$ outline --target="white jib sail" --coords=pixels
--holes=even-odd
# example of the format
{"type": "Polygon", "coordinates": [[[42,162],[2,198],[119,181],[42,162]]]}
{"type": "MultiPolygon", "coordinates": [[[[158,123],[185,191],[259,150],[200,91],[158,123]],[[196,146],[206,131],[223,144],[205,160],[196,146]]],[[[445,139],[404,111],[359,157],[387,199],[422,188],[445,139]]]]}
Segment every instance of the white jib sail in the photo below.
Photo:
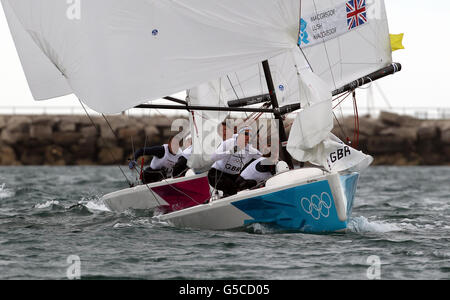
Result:
{"type": "MultiPolygon", "coordinates": [[[[227,117],[227,112],[211,111],[192,111],[189,116],[190,124],[190,129],[192,140],[192,154],[189,159],[188,164],[190,168],[200,172],[208,170],[212,166],[211,156],[215,151],[222,141],[220,129],[220,124],[227,117]]],[[[226,93],[220,79],[209,83],[203,84],[195,88],[188,91],[187,101],[190,105],[197,106],[205,105],[219,107],[226,107],[226,93]]]]}
{"type": "MultiPolygon", "coordinates": [[[[298,77],[301,94],[302,104],[302,108],[297,115],[295,120],[292,126],[287,148],[290,154],[295,158],[298,157],[296,153],[297,149],[309,149],[315,146],[325,139],[333,128],[332,97],[331,92],[326,83],[310,70],[303,70],[298,77]]],[[[300,69],[302,62],[302,57],[298,50],[296,54],[298,64],[300,69]]]]}

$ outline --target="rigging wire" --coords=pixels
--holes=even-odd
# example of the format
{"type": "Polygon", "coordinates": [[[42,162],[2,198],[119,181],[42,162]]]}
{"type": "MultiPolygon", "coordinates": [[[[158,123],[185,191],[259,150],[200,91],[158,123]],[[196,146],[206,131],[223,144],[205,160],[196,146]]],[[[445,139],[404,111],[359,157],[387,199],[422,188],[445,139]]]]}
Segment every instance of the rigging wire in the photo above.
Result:
{"type": "MultiPolygon", "coordinates": [[[[140,180],[143,181],[143,177],[144,173],[143,175],[145,161],[144,156],[141,160],[141,168],[139,176],[140,180]]],[[[148,138],[146,131],[144,130],[145,137],[144,144],[144,148],[148,147],[147,146],[147,142],[148,138]]]]}
{"type": "Polygon", "coordinates": [[[334,111],[333,110],[333,115],[336,121],[337,122],[342,134],[344,135],[342,136],[345,136],[347,140],[347,143],[349,143],[349,139],[347,134],[344,128],[339,121],[339,120],[336,115],[334,111]]]}
{"type": "MultiPolygon", "coordinates": [[[[235,88],[231,80],[229,75],[227,75],[227,78],[232,89],[238,101],[239,99],[240,101],[240,97],[239,97],[235,88]]],[[[245,95],[241,84],[238,76],[236,72],[235,75],[235,76],[242,91],[243,95],[244,98],[245,96],[245,95]]],[[[220,99],[221,89],[221,81],[220,79],[220,84],[219,97],[220,99]]],[[[246,112],[245,113],[245,114],[248,119],[248,116],[246,112]]]]}
{"type": "Polygon", "coordinates": [[[357,149],[359,145],[359,137],[360,133],[359,126],[360,125],[359,118],[358,108],[356,98],[356,91],[353,91],[353,96],[354,114],[354,137],[353,142],[355,150],[356,149],[357,149]]]}
{"type": "MultiPolygon", "coordinates": [[[[97,128],[94,121],[93,120],[89,114],[83,103],[82,103],[80,99],[78,99],[86,114],[94,127],[97,128]]],[[[119,164],[118,166],[121,172],[125,178],[127,182],[130,187],[130,188],[135,186],[134,185],[128,178],[123,170],[119,164]]],[[[158,198],[153,191],[148,185],[149,184],[145,184],[148,189],[151,193],[158,204],[158,206],[162,206],[158,199],[158,198]]],[[[103,117],[116,138],[117,140],[118,138],[117,134],[114,131],[110,123],[104,114],[102,114],[103,117]]],[[[114,155],[110,149],[109,151],[111,158],[115,161],[117,161],[114,156],[114,155]]],[[[100,135],[100,139],[101,139],[103,144],[106,145],[106,143],[102,137],[100,135]]],[[[138,174],[139,172],[136,167],[133,168],[138,174]]]]}
{"type": "Polygon", "coordinates": [[[334,98],[333,101],[340,101],[332,108],[333,112],[333,115],[338,125],[341,132],[346,139],[347,144],[351,144],[350,138],[336,115],[336,114],[334,111],[339,105],[340,109],[342,119],[343,119],[342,106],[341,108],[340,104],[348,98],[351,93],[351,91],[334,98]]]}
{"type": "Polygon", "coordinates": [[[174,190],[184,195],[197,204],[197,205],[204,204],[197,201],[192,197],[181,190],[177,188],[171,183],[168,182],[167,179],[161,171],[160,174],[163,178],[161,181],[165,182],[167,186],[168,186],[174,190]]]}
{"type": "MultiPolygon", "coordinates": [[[[161,182],[165,182],[167,186],[183,194],[197,204],[203,204],[201,203],[200,203],[190,196],[174,186],[170,183],[167,180],[166,176],[160,171],[148,171],[146,172],[154,173],[158,173],[160,174],[162,178],[161,182]]],[[[150,188],[149,184],[144,184],[153,196],[156,201],[160,207],[163,206],[158,199],[158,196],[154,194],[156,193],[150,188]]],[[[194,111],[190,111],[192,114],[194,121],[195,127],[198,135],[198,131],[197,126],[195,123],[195,116],[194,111]]],[[[146,147],[148,138],[146,134],[145,135],[145,143],[144,148],[146,147]]],[[[144,171],[142,167],[141,166],[140,174],[141,172],[141,180],[143,180],[142,175],[144,171]]],[[[189,98],[189,89],[187,92],[187,98],[189,98]]],[[[139,172],[135,167],[136,172],[139,172]]],[[[162,114],[158,111],[158,113],[162,114]]]]}
{"type": "MultiPolygon", "coordinates": [[[[312,72],[314,72],[313,68],[300,44],[298,46],[303,56],[309,67],[312,72]]],[[[301,23],[302,17],[302,1],[300,0],[299,9],[299,19],[301,23]]],[[[298,37],[300,37],[301,31],[301,24],[299,24],[298,37]]]]}
{"type": "Polygon", "coordinates": [[[115,136],[116,140],[119,140],[119,137],[118,136],[112,127],[110,123],[104,114],[102,114],[103,119],[105,120],[110,129],[114,136],[115,136]]]}
{"type": "Polygon", "coordinates": [[[235,88],[228,74],[227,77],[227,78],[234,93],[238,101],[240,98],[241,97],[239,97],[235,88]]]}
{"type": "Polygon", "coordinates": [[[348,144],[352,144],[355,149],[357,149],[359,145],[360,129],[359,113],[357,104],[356,95],[356,90],[352,90],[345,94],[341,95],[332,101],[340,101],[333,108],[334,111],[339,105],[342,118],[344,120],[341,103],[345,100],[352,94],[352,99],[354,118],[354,126],[353,139],[351,140],[344,129],[344,125],[343,127],[333,110],[333,113],[334,117],[337,122],[340,129],[348,144]]]}
{"type": "MultiPolygon", "coordinates": [[[[352,93],[353,92],[348,92],[348,93],[344,95],[346,96],[337,103],[339,104],[336,104],[333,108],[333,110],[339,106],[340,106],[340,104],[348,98],[352,93]]],[[[338,98],[334,100],[332,101],[338,100],[338,98]]],[[[340,97],[342,97],[341,95],[340,97]]]]}
{"type": "MultiPolygon", "coordinates": [[[[133,136],[130,136],[132,148],[133,157],[134,156],[135,150],[133,138],[133,136]]],[[[137,181],[137,176],[136,179],[135,181],[137,181]]]]}
{"type": "MultiPolygon", "coordinates": [[[[322,41],[327,58],[328,63],[331,75],[335,88],[336,89],[338,88],[336,82],[334,75],[333,68],[331,64],[330,57],[328,51],[327,45],[325,41],[325,38],[322,38],[322,41]]],[[[313,0],[314,7],[315,9],[315,13],[318,14],[316,2],[317,1],[313,0]]]]}
{"type": "MultiPolygon", "coordinates": [[[[94,127],[95,128],[97,129],[97,127],[95,123],[89,114],[86,108],[80,99],[78,99],[85,112],[91,123],[94,127]]],[[[118,166],[120,170],[127,182],[130,187],[133,187],[133,184],[126,175],[119,163],[119,165],[118,166]]],[[[106,148],[110,151],[108,151],[113,161],[117,161],[115,157],[113,152],[110,150],[112,149],[106,148]]],[[[106,143],[101,135],[100,134],[100,139],[104,145],[105,147],[106,145],[106,143]]],[[[109,125],[111,129],[113,129],[112,128],[108,122],[109,125]]],[[[114,134],[116,137],[118,136],[114,133],[114,134]]]]}

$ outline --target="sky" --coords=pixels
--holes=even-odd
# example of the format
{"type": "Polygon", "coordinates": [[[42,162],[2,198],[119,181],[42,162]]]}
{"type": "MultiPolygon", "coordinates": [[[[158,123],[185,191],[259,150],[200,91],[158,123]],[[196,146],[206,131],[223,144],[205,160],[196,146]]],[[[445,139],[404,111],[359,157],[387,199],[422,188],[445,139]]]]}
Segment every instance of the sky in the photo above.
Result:
{"type": "MultiPolygon", "coordinates": [[[[393,57],[395,62],[400,62],[403,66],[402,72],[379,81],[378,85],[386,96],[389,103],[392,107],[404,107],[409,108],[426,107],[450,109],[450,97],[448,92],[450,65],[450,0],[431,0],[427,1],[411,0],[385,0],[391,33],[405,33],[404,45],[407,49],[394,52],[393,57]]],[[[29,90],[3,11],[0,15],[0,108],[5,106],[28,107],[81,107],[78,101],[73,95],[41,102],[35,102],[29,90]]],[[[374,106],[383,107],[387,106],[386,101],[375,91],[374,106]]],[[[366,105],[366,101],[361,101],[361,106],[366,105]]],[[[364,97],[364,91],[360,94],[364,97]]]]}

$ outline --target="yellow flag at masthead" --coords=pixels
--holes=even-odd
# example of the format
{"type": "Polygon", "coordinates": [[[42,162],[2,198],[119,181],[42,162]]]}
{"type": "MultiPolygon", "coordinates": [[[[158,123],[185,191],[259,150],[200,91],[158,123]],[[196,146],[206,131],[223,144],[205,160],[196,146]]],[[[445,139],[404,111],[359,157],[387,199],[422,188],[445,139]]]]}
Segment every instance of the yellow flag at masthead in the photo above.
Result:
{"type": "Polygon", "coordinates": [[[404,34],[402,33],[400,34],[390,34],[391,45],[392,51],[400,50],[401,49],[405,49],[402,42],[403,42],[403,40],[404,34]]]}

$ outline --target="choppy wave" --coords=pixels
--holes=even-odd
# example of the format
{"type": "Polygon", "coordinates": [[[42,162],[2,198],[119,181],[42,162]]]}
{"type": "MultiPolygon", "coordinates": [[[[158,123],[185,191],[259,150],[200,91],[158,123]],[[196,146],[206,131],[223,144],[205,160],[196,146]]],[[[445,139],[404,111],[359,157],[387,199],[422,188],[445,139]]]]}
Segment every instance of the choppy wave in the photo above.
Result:
{"type": "Polygon", "coordinates": [[[280,233],[284,232],[275,227],[268,224],[258,223],[254,223],[245,227],[245,231],[249,232],[249,233],[265,235],[268,234],[273,234],[280,233]]]}
{"type": "Polygon", "coordinates": [[[357,217],[352,217],[349,221],[347,227],[347,231],[350,232],[358,233],[377,232],[382,233],[400,231],[404,230],[398,224],[381,221],[370,221],[366,218],[362,216],[357,217]]]}
{"type": "Polygon", "coordinates": [[[113,225],[113,228],[122,228],[133,227],[133,224],[129,223],[117,223],[113,225]]]}
{"type": "Polygon", "coordinates": [[[0,185],[0,199],[10,198],[14,196],[15,194],[14,190],[7,188],[5,183],[4,183],[0,185]]]}
{"type": "Polygon", "coordinates": [[[450,223],[448,197],[450,190],[444,179],[449,177],[450,168],[374,168],[362,177],[351,218],[346,233],[319,235],[284,232],[265,224],[253,224],[235,231],[221,231],[182,229],[160,220],[157,210],[131,210],[121,213],[110,212],[99,196],[121,188],[121,174],[114,167],[60,168],[7,168],[8,178],[0,178],[0,248],[5,250],[0,262],[6,271],[0,273],[0,279],[47,278],[66,279],[65,259],[69,254],[80,255],[83,278],[117,278],[117,270],[126,277],[152,279],[340,279],[362,279],[366,274],[366,257],[379,255],[382,263],[381,279],[447,279],[450,271],[448,264],[450,253],[448,249],[450,223]],[[74,179],[73,183],[63,184],[57,179],[61,176],[74,179]],[[48,248],[58,262],[48,265],[48,248]],[[378,193],[379,189],[392,186],[399,187],[392,191],[378,193]],[[412,183],[415,187],[410,194],[403,191],[410,191],[412,183]],[[94,264],[100,256],[103,263],[94,264]],[[428,180],[430,173],[434,173],[433,180],[428,180]],[[382,183],[372,184],[382,178],[382,183]]]}
{"type": "MultiPolygon", "coordinates": [[[[84,198],[80,201],[79,201],[77,205],[73,205],[69,207],[64,207],[69,210],[73,208],[74,207],[79,206],[83,207],[89,211],[91,212],[100,211],[110,211],[104,203],[103,201],[98,198],[92,199],[84,199],[84,198]]],[[[44,209],[49,208],[53,206],[59,206],[63,207],[64,205],[60,201],[56,200],[49,200],[44,203],[39,203],[34,206],[35,209],[44,209]]]]}
{"type": "Polygon", "coordinates": [[[34,208],[39,209],[43,209],[48,208],[54,205],[60,205],[60,202],[56,200],[49,200],[44,203],[38,204],[35,205],[34,208]]]}
{"type": "Polygon", "coordinates": [[[149,218],[137,218],[139,219],[130,220],[129,222],[121,223],[123,222],[118,222],[113,225],[113,228],[118,229],[122,228],[137,227],[152,227],[154,226],[154,222],[153,221],[148,219],[149,218]]]}
{"type": "Polygon", "coordinates": [[[83,198],[80,202],[79,200],[79,204],[84,206],[92,212],[97,211],[110,211],[103,201],[99,198],[101,197],[94,197],[93,199],[89,198],[83,198]]]}
{"type": "MultiPolygon", "coordinates": [[[[416,229],[414,225],[407,223],[390,223],[385,221],[375,220],[370,220],[362,216],[350,218],[347,225],[346,233],[379,233],[398,232],[400,231],[416,229]]],[[[286,231],[267,224],[255,223],[245,227],[245,231],[255,234],[273,234],[282,233],[286,232],[286,231]]]]}

